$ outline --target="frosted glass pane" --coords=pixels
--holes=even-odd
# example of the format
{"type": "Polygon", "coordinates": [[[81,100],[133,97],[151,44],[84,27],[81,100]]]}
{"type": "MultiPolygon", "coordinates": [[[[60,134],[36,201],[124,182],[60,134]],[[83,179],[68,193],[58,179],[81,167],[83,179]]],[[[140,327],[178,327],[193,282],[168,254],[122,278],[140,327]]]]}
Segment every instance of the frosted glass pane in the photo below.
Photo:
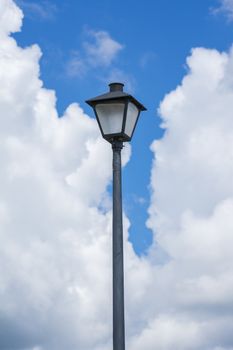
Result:
{"type": "Polygon", "coordinates": [[[132,135],[132,133],[134,129],[135,123],[136,123],[139,112],[138,108],[133,104],[134,103],[129,102],[128,106],[126,122],[125,130],[125,134],[127,134],[130,138],[132,135]]]}
{"type": "Polygon", "coordinates": [[[125,105],[122,103],[114,103],[110,104],[99,104],[95,107],[103,132],[105,135],[119,133],[122,131],[123,118],[125,105]]]}

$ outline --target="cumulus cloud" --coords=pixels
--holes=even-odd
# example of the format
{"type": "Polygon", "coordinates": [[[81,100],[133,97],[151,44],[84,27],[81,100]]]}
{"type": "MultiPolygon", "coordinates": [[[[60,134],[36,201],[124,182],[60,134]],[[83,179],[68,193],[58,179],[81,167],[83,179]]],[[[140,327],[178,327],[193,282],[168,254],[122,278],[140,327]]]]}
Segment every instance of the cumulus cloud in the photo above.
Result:
{"type": "Polygon", "coordinates": [[[21,29],[23,14],[22,12],[16,5],[13,1],[6,0],[2,0],[0,3],[0,24],[1,22],[0,29],[0,36],[6,35],[12,32],[15,32],[20,30],[21,29]]]}
{"type": "MultiPolygon", "coordinates": [[[[95,120],[88,117],[76,103],[69,106],[62,117],[58,118],[55,93],[43,87],[43,83],[39,78],[39,61],[41,53],[37,44],[22,50],[8,34],[21,28],[22,13],[11,0],[3,0],[0,5],[0,47],[0,115],[1,121],[0,140],[1,146],[0,157],[1,161],[0,182],[1,191],[0,208],[1,241],[0,254],[0,349],[72,349],[76,347],[83,349],[101,349],[109,348],[111,311],[110,304],[111,289],[110,276],[111,213],[109,207],[105,205],[108,195],[106,191],[111,175],[111,149],[101,138],[95,120]],[[102,163],[96,162],[101,157],[102,163]]],[[[129,149],[125,148],[124,163],[129,158],[129,149]]]]}
{"type": "Polygon", "coordinates": [[[139,342],[150,344],[144,348],[152,349],[157,343],[159,349],[171,349],[175,347],[182,349],[231,349],[233,344],[232,327],[233,323],[232,312],[233,263],[231,251],[233,236],[233,188],[231,179],[233,175],[233,122],[232,115],[233,87],[232,80],[233,52],[225,53],[201,48],[193,49],[191,56],[187,59],[188,73],[179,86],[165,97],[160,106],[160,113],[165,131],[164,137],[159,141],[155,141],[152,146],[155,157],[151,180],[153,193],[148,224],[155,234],[156,242],[151,250],[151,259],[157,263],[160,252],[167,252],[159,271],[155,267],[154,278],[161,279],[160,292],[155,293],[155,299],[160,303],[158,315],[139,336],[139,342]],[[165,290],[164,295],[160,294],[165,290]]]}

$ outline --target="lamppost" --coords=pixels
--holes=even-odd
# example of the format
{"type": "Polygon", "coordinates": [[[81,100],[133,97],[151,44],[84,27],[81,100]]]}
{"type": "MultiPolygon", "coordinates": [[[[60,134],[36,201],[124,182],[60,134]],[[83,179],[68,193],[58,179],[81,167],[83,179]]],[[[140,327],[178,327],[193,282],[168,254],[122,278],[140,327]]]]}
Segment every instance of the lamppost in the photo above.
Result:
{"type": "Polygon", "coordinates": [[[105,139],[112,144],[113,156],[113,245],[113,333],[113,350],[125,350],[125,335],[124,312],[124,274],[123,251],[123,236],[122,213],[122,197],[121,174],[121,151],[123,147],[123,142],[130,141],[133,135],[139,116],[140,112],[147,109],[132,96],[122,91],[124,84],[120,83],[111,83],[109,92],[86,101],[94,110],[99,127],[103,137],[105,139]]]}

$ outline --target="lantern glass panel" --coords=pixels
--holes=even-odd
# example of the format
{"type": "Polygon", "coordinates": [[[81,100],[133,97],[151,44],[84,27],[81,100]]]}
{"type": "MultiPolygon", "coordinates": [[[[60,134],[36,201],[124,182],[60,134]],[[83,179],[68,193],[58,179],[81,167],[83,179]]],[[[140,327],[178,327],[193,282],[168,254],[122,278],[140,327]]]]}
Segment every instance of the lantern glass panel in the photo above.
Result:
{"type": "Polygon", "coordinates": [[[125,134],[131,137],[136,123],[139,112],[138,108],[131,102],[129,102],[128,106],[126,122],[125,129],[125,134]]]}
{"type": "Polygon", "coordinates": [[[95,108],[104,134],[106,135],[111,134],[121,133],[122,131],[123,120],[125,104],[123,103],[110,103],[108,104],[97,104],[95,108]]]}

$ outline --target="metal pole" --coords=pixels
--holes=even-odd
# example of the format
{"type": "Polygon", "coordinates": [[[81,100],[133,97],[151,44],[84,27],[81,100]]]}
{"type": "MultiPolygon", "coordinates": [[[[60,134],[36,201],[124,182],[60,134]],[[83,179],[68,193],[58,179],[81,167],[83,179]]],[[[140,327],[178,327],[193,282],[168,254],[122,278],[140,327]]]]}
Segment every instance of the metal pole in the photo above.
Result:
{"type": "Polygon", "coordinates": [[[115,141],[112,143],[113,155],[113,350],[125,350],[125,335],[124,312],[124,274],[123,251],[123,236],[122,213],[122,196],[121,173],[121,150],[123,146],[123,143],[119,141],[115,141]]]}

